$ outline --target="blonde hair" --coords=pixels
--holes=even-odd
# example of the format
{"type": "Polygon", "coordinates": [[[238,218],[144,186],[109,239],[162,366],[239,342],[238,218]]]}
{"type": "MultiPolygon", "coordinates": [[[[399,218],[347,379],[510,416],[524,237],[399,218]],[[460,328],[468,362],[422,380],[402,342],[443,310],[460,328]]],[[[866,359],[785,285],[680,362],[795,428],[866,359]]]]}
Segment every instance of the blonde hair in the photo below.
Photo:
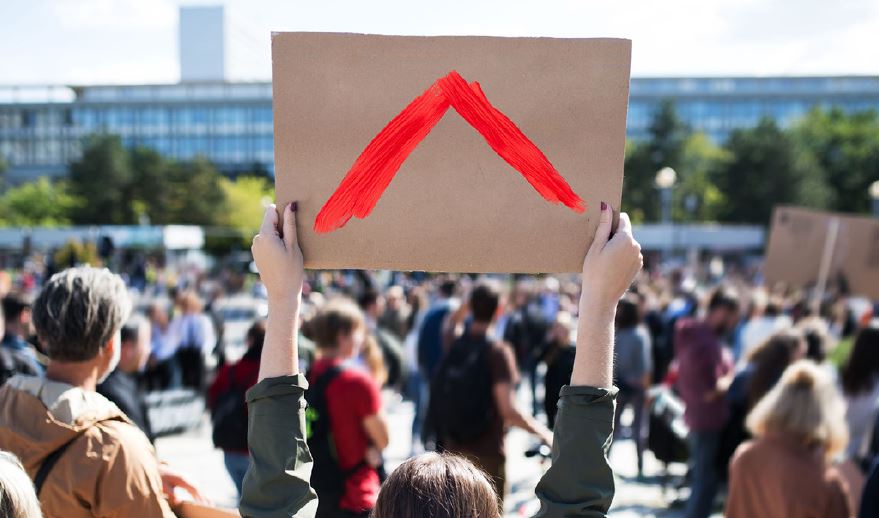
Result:
{"type": "Polygon", "coordinates": [[[17,457],[10,453],[0,450],[0,516],[7,518],[41,518],[42,514],[37,496],[32,483],[17,457]]]}
{"type": "Polygon", "coordinates": [[[804,446],[822,451],[827,462],[845,449],[848,438],[848,432],[845,417],[845,408],[842,396],[826,372],[811,360],[801,360],[794,363],[787,368],[778,384],[758,402],[747,418],[747,428],[756,436],[761,437],[770,434],[782,434],[792,437],[804,446]]]}

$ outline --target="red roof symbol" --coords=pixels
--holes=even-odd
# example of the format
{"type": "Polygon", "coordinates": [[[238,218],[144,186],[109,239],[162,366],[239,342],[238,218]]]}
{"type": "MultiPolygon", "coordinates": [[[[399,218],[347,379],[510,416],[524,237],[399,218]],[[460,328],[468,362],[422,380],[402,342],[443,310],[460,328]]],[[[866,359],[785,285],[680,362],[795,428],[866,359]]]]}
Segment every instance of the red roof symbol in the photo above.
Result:
{"type": "Polygon", "coordinates": [[[359,156],[345,177],[317,215],[314,226],[315,232],[329,232],[344,226],[352,216],[364,218],[370,214],[378,200],[408,156],[440,120],[450,106],[481,134],[492,149],[523,176],[536,191],[549,202],[563,204],[578,213],[585,211],[584,202],[572,189],[536,145],[507,117],[490,103],[476,82],[469,84],[455,71],[438,80],[406,107],[380,131],[359,156]]]}

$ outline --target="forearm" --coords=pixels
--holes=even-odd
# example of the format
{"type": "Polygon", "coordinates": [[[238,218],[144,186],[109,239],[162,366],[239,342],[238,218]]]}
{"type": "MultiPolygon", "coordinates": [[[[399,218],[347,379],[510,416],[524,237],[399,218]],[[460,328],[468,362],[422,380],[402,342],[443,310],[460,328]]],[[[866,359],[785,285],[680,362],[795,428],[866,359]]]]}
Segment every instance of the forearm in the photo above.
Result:
{"type": "Polygon", "coordinates": [[[513,408],[506,420],[507,424],[513,426],[520,428],[532,434],[541,438],[545,438],[551,436],[552,434],[547,428],[531,416],[524,414],[517,408],[513,408]]]}
{"type": "Polygon", "coordinates": [[[299,373],[298,356],[298,334],[299,310],[301,294],[284,301],[270,301],[269,306],[264,345],[261,356],[259,375],[259,380],[275,377],[295,375],[299,373]]]}
{"type": "Polygon", "coordinates": [[[616,304],[601,303],[585,296],[581,297],[575,360],[571,378],[571,386],[611,387],[613,380],[614,327],[616,304]]]}

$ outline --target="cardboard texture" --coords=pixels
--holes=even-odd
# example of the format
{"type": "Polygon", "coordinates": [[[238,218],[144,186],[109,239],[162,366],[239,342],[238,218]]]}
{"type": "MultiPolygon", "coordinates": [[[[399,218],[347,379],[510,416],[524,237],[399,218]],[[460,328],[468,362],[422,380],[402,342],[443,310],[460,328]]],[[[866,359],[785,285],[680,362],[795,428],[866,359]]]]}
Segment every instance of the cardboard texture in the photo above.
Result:
{"type": "Polygon", "coordinates": [[[764,273],[769,284],[782,283],[801,288],[814,287],[818,279],[822,257],[832,220],[838,220],[838,228],[830,257],[829,278],[831,284],[841,277],[846,281],[852,293],[867,296],[875,299],[879,298],[879,219],[825,212],[787,206],[778,206],[774,211],[764,266],[764,273]]]}
{"type": "Polygon", "coordinates": [[[298,200],[298,233],[307,269],[353,268],[471,272],[578,272],[595,231],[602,199],[618,209],[621,195],[631,48],[629,40],[466,37],[410,37],[312,33],[281,33],[273,36],[273,93],[275,136],[276,194],[279,206],[298,200]],[[314,233],[315,218],[364,149],[385,126],[429,86],[454,70],[470,82],[478,82],[487,99],[510,119],[539,148],[588,208],[581,215],[562,205],[549,203],[514,169],[490,148],[485,139],[451,108],[401,166],[370,215],[363,219],[353,218],[343,227],[330,233],[314,233]]]}
{"type": "Polygon", "coordinates": [[[175,509],[175,514],[181,518],[229,518],[233,517],[240,518],[240,514],[237,510],[211,507],[193,502],[184,502],[175,509]]]}

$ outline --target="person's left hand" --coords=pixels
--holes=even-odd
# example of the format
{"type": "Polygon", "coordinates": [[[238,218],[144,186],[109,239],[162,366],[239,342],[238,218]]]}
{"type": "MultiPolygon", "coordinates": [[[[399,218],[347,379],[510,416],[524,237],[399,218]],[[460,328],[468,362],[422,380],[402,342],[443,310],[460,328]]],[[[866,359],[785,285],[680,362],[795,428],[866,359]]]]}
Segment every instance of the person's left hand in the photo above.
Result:
{"type": "Polygon", "coordinates": [[[183,502],[175,495],[175,489],[180,488],[184,490],[190,494],[197,503],[207,503],[207,499],[203,497],[197,487],[190,482],[181,474],[177,472],[165,464],[161,464],[159,469],[163,487],[163,491],[171,506],[176,506],[183,502]]]}
{"type": "Polygon", "coordinates": [[[283,211],[283,225],[279,226],[279,219],[275,205],[271,204],[266,208],[263,222],[259,234],[254,237],[251,250],[262,282],[265,287],[270,302],[287,302],[293,299],[298,299],[301,295],[304,278],[304,260],[298,241],[295,223],[294,204],[287,205],[283,211]]]}

